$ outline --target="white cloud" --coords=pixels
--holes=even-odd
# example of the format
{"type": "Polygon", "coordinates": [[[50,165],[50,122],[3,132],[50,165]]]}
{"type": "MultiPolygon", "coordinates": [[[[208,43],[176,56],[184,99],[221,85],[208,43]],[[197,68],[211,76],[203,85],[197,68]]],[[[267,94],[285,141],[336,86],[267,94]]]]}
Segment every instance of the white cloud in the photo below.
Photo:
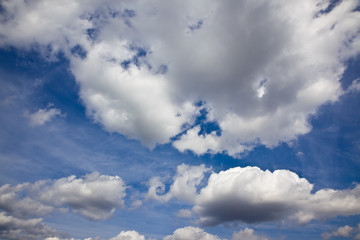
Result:
{"type": "Polygon", "coordinates": [[[360,91],[360,78],[356,79],[355,79],[349,87],[348,86],[347,92],[356,92],[360,91]]]}
{"type": "Polygon", "coordinates": [[[29,120],[29,124],[32,126],[41,126],[50,121],[55,117],[58,116],[64,116],[59,109],[55,108],[46,108],[44,109],[39,109],[39,110],[35,112],[30,114],[26,112],[25,115],[29,120]]]}
{"type": "Polygon", "coordinates": [[[335,237],[344,237],[346,238],[353,237],[353,239],[360,239],[360,222],[356,227],[352,227],[347,225],[340,227],[337,230],[326,232],[321,235],[322,239],[327,239],[325,240],[335,237]]]}
{"type": "MultiPolygon", "coordinates": [[[[202,229],[197,227],[189,226],[185,227],[176,229],[172,235],[165,236],[162,240],[222,240],[217,236],[206,232],[202,229]]],[[[246,228],[240,231],[233,234],[232,240],[269,240],[266,237],[257,235],[253,229],[246,228]]],[[[120,234],[115,237],[109,240],[145,240],[145,236],[144,236],[133,230],[134,231],[121,231],[120,234]]],[[[222,239],[225,240],[227,239],[222,239]]]]}
{"type": "Polygon", "coordinates": [[[191,129],[190,129],[184,134],[180,137],[181,138],[173,143],[173,144],[179,151],[183,152],[186,150],[191,149],[194,153],[199,155],[207,152],[214,153],[221,151],[221,143],[220,145],[219,137],[217,137],[216,132],[213,132],[204,136],[205,135],[199,135],[200,129],[200,127],[195,127],[191,129]]]}
{"type": "Polygon", "coordinates": [[[182,209],[178,211],[177,216],[177,217],[184,218],[190,218],[192,215],[192,211],[188,209],[182,209]]]}
{"type": "Polygon", "coordinates": [[[130,42],[122,41],[117,43],[100,43],[93,47],[85,60],[77,59],[72,60],[72,66],[75,76],[82,86],[80,94],[87,107],[88,115],[92,116],[96,121],[103,124],[109,132],[119,132],[131,138],[139,139],[146,145],[150,147],[154,147],[156,143],[165,143],[169,141],[169,138],[177,134],[181,131],[181,127],[188,119],[186,118],[188,110],[190,112],[197,110],[186,102],[182,105],[176,105],[171,95],[171,86],[164,75],[155,75],[145,67],[140,69],[132,64],[126,71],[121,66],[121,59],[132,58],[135,53],[129,50],[130,42]],[[123,56],[113,56],[113,51],[123,56]],[[102,73],[100,82],[99,76],[98,73],[102,73]],[[108,59],[116,59],[111,61],[108,59]]]}
{"type": "Polygon", "coordinates": [[[249,228],[245,228],[245,229],[240,231],[233,234],[232,240],[269,240],[268,238],[264,236],[260,236],[256,234],[254,230],[249,228]]]}
{"type": "Polygon", "coordinates": [[[169,190],[166,194],[158,195],[165,191],[165,185],[161,182],[159,178],[152,178],[149,182],[149,188],[147,196],[148,199],[155,199],[163,201],[168,201],[172,198],[176,198],[188,201],[192,201],[196,196],[197,188],[200,184],[203,179],[206,172],[210,171],[210,168],[206,168],[204,164],[197,166],[189,166],[185,164],[177,166],[177,172],[173,179],[174,180],[169,190]]]}
{"type": "Polygon", "coordinates": [[[143,203],[141,200],[136,200],[132,202],[130,209],[132,210],[140,207],[143,203]]]}
{"type": "Polygon", "coordinates": [[[130,138],[139,139],[149,147],[168,142],[173,137],[184,131],[184,124],[192,125],[198,112],[195,102],[202,101],[211,112],[212,119],[220,125],[222,136],[209,133],[198,137],[198,126],[194,126],[173,144],[181,151],[188,149],[198,154],[220,152],[224,151],[234,156],[261,143],[271,148],[283,141],[287,142],[311,130],[306,118],[315,112],[320,105],[337,99],[343,93],[339,81],[345,69],[346,60],[360,53],[360,34],[357,30],[360,26],[360,13],[352,10],[358,6],[358,0],[341,1],[330,13],[321,12],[329,5],[331,1],[301,1],[293,0],[220,2],[215,0],[205,1],[179,1],[164,4],[161,0],[143,1],[87,1],[85,5],[81,0],[54,2],[50,4],[45,0],[29,1],[14,0],[1,3],[5,13],[1,15],[0,46],[11,45],[28,48],[33,45],[52,47],[52,53],[61,50],[71,61],[71,70],[80,85],[80,95],[87,109],[88,115],[101,124],[110,132],[119,132],[130,138]],[[126,9],[133,10],[133,14],[125,14],[126,9]],[[147,51],[139,55],[139,48],[147,51]]]}
{"type": "Polygon", "coordinates": [[[104,219],[111,217],[116,209],[122,209],[124,206],[124,200],[126,187],[122,179],[117,176],[100,175],[99,173],[95,172],[78,179],[74,176],[51,181],[39,181],[32,184],[28,183],[22,184],[12,187],[8,185],[4,185],[0,187],[0,208],[12,215],[21,217],[30,216],[38,216],[45,215],[55,210],[64,211],[69,208],[74,212],[79,214],[89,219],[95,220],[104,219]]]}
{"type": "Polygon", "coordinates": [[[320,236],[324,239],[329,239],[333,237],[349,237],[352,232],[354,229],[351,227],[347,225],[346,226],[340,227],[335,231],[324,233],[320,236]]]}
{"type": "Polygon", "coordinates": [[[133,230],[134,231],[121,231],[117,236],[110,239],[111,240],[145,240],[145,237],[137,232],[133,230]]]}
{"type": "Polygon", "coordinates": [[[220,240],[220,238],[219,237],[208,233],[203,230],[203,229],[195,227],[183,227],[185,228],[180,228],[174,231],[173,235],[170,235],[163,238],[163,240],[210,240],[220,240]]]}
{"type": "Polygon", "coordinates": [[[28,219],[26,220],[7,215],[3,212],[0,212],[0,239],[9,239],[14,240],[27,239],[31,240],[42,239],[53,236],[59,235],[59,233],[44,223],[43,223],[41,218],[28,219]]]}
{"type": "Polygon", "coordinates": [[[117,176],[100,175],[99,173],[95,172],[78,179],[74,176],[72,176],[54,181],[52,185],[44,185],[40,182],[34,184],[34,188],[38,195],[39,200],[46,203],[61,207],[63,205],[68,206],[75,212],[77,212],[87,218],[95,220],[104,219],[108,218],[112,216],[116,208],[121,209],[124,207],[124,203],[123,199],[126,195],[125,191],[126,187],[122,179],[117,176]]]}
{"type": "Polygon", "coordinates": [[[312,194],[313,186],[305,178],[301,178],[296,174],[288,170],[264,171],[256,167],[238,167],[211,174],[204,187],[199,186],[200,182],[204,181],[204,173],[210,171],[203,166],[191,167],[183,164],[174,178],[174,183],[170,186],[170,190],[166,193],[159,195],[155,192],[156,186],[160,186],[164,189],[163,183],[158,178],[156,183],[151,185],[148,193],[154,198],[162,201],[174,198],[184,200],[194,205],[192,210],[200,217],[197,223],[207,226],[212,226],[227,222],[240,221],[248,223],[252,223],[270,221],[294,221],[300,224],[305,224],[312,220],[319,220],[339,216],[347,216],[360,214],[360,185],[356,185],[353,189],[336,190],[332,189],[322,189],[312,194]],[[191,172],[197,172],[196,177],[196,182],[188,181],[183,179],[191,179],[191,172]],[[179,193],[185,193],[183,196],[179,193]]]}

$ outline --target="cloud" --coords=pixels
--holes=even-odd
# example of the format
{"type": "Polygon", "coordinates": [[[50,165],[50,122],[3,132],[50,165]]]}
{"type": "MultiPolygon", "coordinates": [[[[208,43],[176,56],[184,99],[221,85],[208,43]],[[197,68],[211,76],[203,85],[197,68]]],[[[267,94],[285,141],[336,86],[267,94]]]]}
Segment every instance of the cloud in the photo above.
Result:
{"type": "MultiPolygon", "coordinates": [[[[163,240],[217,240],[222,240],[218,236],[210,234],[206,232],[202,229],[197,227],[187,226],[189,227],[180,228],[174,231],[173,235],[169,235],[163,238],[163,240]]],[[[239,232],[235,232],[232,237],[232,240],[269,240],[266,237],[257,235],[254,230],[249,228],[245,228],[244,230],[240,230],[239,232]]]]}
{"type": "Polygon", "coordinates": [[[137,232],[133,230],[131,231],[121,231],[117,236],[110,239],[111,240],[145,240],[145,237],[137,232]]]}
{"type": "Polygon", "coordinates": [[[130,209],[133,210],[140,207],[143,203],[141,200],[136,200],[132,202],[130,209]]]}
{"type": "Polygon", "coordinates": [[[192,211],[188,209],[183,209],[179,210],[176,216],[182,218],[191,218],[192,216],[192,211]]]}
{"type": "Polygon", "coordinates": [[[32,216],[38,216],[45,215],[55,210],[64,211],[69,208],[74,212],[92,220],[106,219],[112,216],[116,209],[120,209],[124,208],[124,200],[126,187],[122,179],[117,176],[100,175],[99,173],[96,172],[88,174],[81,178],[77,178],[73,176],[50,181],[38,181],[32,184],[30,183],[20,184],[16,186],[4,185],[0,187],[0,208],[8,213],[12,215],[21,217],[32,216]]]}
{"type": "Polygon", "coordinates": [[[41,218],[28,219],[26,220],[7,215],[3,212],[0,212],[0,238],[5,239],[17,240],[24,239],[34,240],[39,239],[45,239],[43,238],[59,235],[59,233],[55,230],[43,223],[41,218]]]}
{"type": "Polygon", "coordinates": [[[321,235],[322,239],[326,239],[324,240],[330,239],[334,237],[343,237],[348,238],[353,237],[353,239],[360,239],[360,222],[356,227],[352,227],[347,225],[340,227],[337,230],[326,232],[321,235]]]}
{"type": "Polygon", "coordinates": [[[23,218],[23,217],[34,216],[43,216],[50,213],[54,211],[54,207],[42,204],[42,203],[29,197],[21,197],[22,193],[27,190],[30,186],[30,184],[26,183],[24,184],[20,184],[16,186],[11,186],[7,184],[0,187],[0,209],[4,210],[10,215],[23,218]]]}
{"type": "Polygon", "coordinates": [[[185,228],[180,228],[174,231],[173,235],[169,235],[163,238],[163,240],[188,240],[192,239],[203,240],[219,240],[221,239],[217,236],[207,233],[202,229],[195,227],[183,227],[185,228]]]}
{"type": "MultiPolygon", "coordinates": [[[[207,152],[214,153],[221,151],[221,144],[219,140],[219,137],[217,136],[215,131],[211,132],[211,133],[204,136],[205,135],[199,135],[199,133],[201,129],[200,127],[194,127],[186,132],[186,134],[182,135],[181,135],[180,139],[174,142],[173,146],[183,153],[186,149],[187,150],[191,149],[195,154],[200,155],[207,152]]],[[[241,150],[238,151],[241,152],[241,150]]]]}
{"type": "Polygon", "coordinates": [[[351,233],[354,229],[351,227],[347,225],[339,228],[335,231],[324,233],[321,235],[322,239],[329,239],[333,237],[349,237],[351,233]]]}
{"type": "Polygon", "coordinates": [[[0,46],[13,46],[28,49],[35,44],[44,57],[52,58],[59,50],[71,61],[71,70],[80,86],[80,96],[86,107],[88,115],[110,132],[119,132],[150,147],[169,142],[176,136],[181,135],[172,144],[181,151],[192,150],[197,154],[223,152],[234,156],[259,144],[273,147],[282,142],[288,142],[311,130],[307,120],[308,116],[315,113],[319,106],[330,101],[336,101],[343,92],[339,81],[345,69],[347,60],[358,55],[360,51],[359,39],[360,13],[354,10],[359,5],[357,0],[342,1],[329,12],[325,10],[332,1],[249,1],[234,2],[202,1],[183,1],[165,4],[160,0],[119,2],[110,0],[100,3],[93,0],[85,5],[78,1],[64,1],[49,5],[46,0],[26,2],[19,0],[2,2],[0,46]],[[221,136],[199,132],[199,125],[194,120],[198,113],[199,100],[209,112],[207,120],[216,122],[221,129],[221,136]]]}
{"type": "Polygon", "coordinates": [[[176,198],[188,201],[192,201],[196,196],[197,188],[203,179],[206,172],[210,171],[210,168],[206,168],[204,164],[197,166],[189,166],[185,164],[177,166],[177,172],[173,179],[174,180],[168,192],[163,195],[158,195],[165,191],[165,186],[158,177],[152,178],[149,182],[149,189],[147,195],[147,199],[156,199],[162,201],[168,201],[172,198],[176,198]]]}
{"type": "MultiPolygon", "coordinates": [[[[174,231],[172,235],[165,236],[162,240],[222,240],[217,236],[206,232],[202,229],[197,227],[190,226],[186,226],[188,227],[179,228],[174,231]]],[[[268,240],[268,238],[261,236],[257,235],[253,229],[246,228],[240,231],[233,234],[232,240],[245,240],[243,239],[252,240],[268,240]]],[[[145,240],[145,236],[144,236],[133,230],[134,231],[124,231],[120,232],[120,234],[115,237],[109,240],[145,240]]],[[[227,239],[222,239],[225,240],[227,239]]]]}
{"type": "Polygon", "coordinates": [[[245,228],[245,229],[240,231],[233,234],[232,240],[265,240],[269,240],[268,238],[264,236],[260,236],[256,234],[254,230],[249,228],[245,228]]]}
{"type": "MultiPolygon", "coordinates": [[[[206,232],[202,229],[197,227],[188,226],[186,227],[176,229],[172,235],[165,236],[162,240],[222,240],[218,236],[210,234],[206,232]]],[[[266,237],[257,235],[253,229],[246,228],[240,231],[233,234],[232,240],[269,240],[266,237]]],[[[114,237],[108,240],[146,240],[145,236],[141,234],[134,230],[129,231],[121,231],[118,235],[114,237]]],[[[69,238],[49,237],[45,240],[75,240],[74,238],[68,239],[69,238]]],[[[90,240],[93,238],[87,238],[86,240],[90,240]]],[[[148,238],[148,240],[152,240],[154,239],[148,238]]],[[[222,239],[225,240],[227,239],[222,239]]]]}
{"type": "Polygon", "coordinates": [[[122,179],[117,176],[100,175],[99,173],[96,172],[86,175],[82,178],[78,178],[72,176],[54,181],[51,185],[45,185],[41,182],[38,182],[33,185],[33,191],[36,191],[40,201],[57,206],[68,206],[75,212],[77,212],[87,218],[95,220],[104,219],[108,218],[112,216],[116,208],[121,209],[124,207],[124,203],[123,199],[126,195],[125,191],[126,187],[122,179]]]}
{"type": "Polygon", "coordinates": [[[174,182],[167,193],[160,195],[154,191],[155,186],[160,186],[165,187],[160,181],[155,184],[150,186],[149,194],[154,198],[160,200],[168,200],[172,198],[181,199],[193,204],[193,212],[199,215],[198,223],[205,226],[212,226],[228,222],[240,221],[247,223],[254,223],[272,221],[294,221],[300,224],[305,224],[313,220],[318,220],[340,216],[347,216],[360,214],[360,185],[356,185],[354,188],[341,190],[327,189],[322,189],[312,194],[313,185],[304,178],[300,178],[297,174],[288,170],[264,171],[257,167],[239,167],[233,168],[217,173],[212,173],[203,187],[198,184],[204,180],[205,173],[210,170],[201,165],[193,167],[182,164],[180,168],[184,171],[178,171],[174,178],[174,182]],[[193,179],[189,176],[194,169],[198,170],[196,183],[192,182],[190,189],[187,184],[178,184],[184,180],[183,176],[187,176],[187,179],[193,179]],[[182,192],[186,193],[184,198],[180,193],[182,192]]]}
{"type": "Polygon", "coordinates": [[[27,112],[26,111],[25,115],[29,120],[29,124],[34,127],[37,126],[41,126],[50,121],[55,117],[58,116],[64,116],[59,109],[50,107],[50,108],[43,109],[39,109],[39,110],[31,114],[27,112]]]}

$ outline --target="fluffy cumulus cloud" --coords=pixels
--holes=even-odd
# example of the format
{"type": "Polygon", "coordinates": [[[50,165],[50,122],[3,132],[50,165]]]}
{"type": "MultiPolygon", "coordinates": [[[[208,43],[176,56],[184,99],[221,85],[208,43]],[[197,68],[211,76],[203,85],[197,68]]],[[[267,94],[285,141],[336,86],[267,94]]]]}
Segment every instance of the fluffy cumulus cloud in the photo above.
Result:
{"type": "Polygon", "coordinates": [[[351,233],[354,229],[351,227],[347,225],[339,228],[335,231],[324,233],[321,235],[322,239],[329,239],[333,237],[349,237],[351,233]]]}
{"type": "Polygon", "coordinates": [[[44,239],[48,237],[59,235],[59,233],[44,223],[43,223],[41,218],[27,219],[27,220],[6,215],[4,212],[0,212],[0,239],[7,239],[15,240],[26,239],[33,240],[40,239],[44,239]]]}
{"type": "Polygon", "coordinates": [[[205,240],[220,240],[220,238],[219,237],[208,233],[203,230],[203,229],[195,227],[183,227],[185,228],[181,228],[174,231],[173,235],[166,236],[163,240],[188,240],[192,239],[205,240]]]}
{"type": "MultiPolygon", "coordinates": [[[[163,240],[216,240],[222,240],[218,236],[211,234],[210,234],[206,232],[202,229],[201,228],[188,226],[189,227],[180,228],[174,231],[174,233],[163,238],[163,240]]],[[[269,240],[266,237],[256,234],[254,230],[249,228],[244,228],[246,229],[234,233],[231,239],[234,240],[269,240]]]]}
{"type": "Polygon", "coordinates": [[[72,176],[51,181],[40,181],[33,183],[20,184],[16,186],[4,185],[0,187],[0,209],[13,216],[24,218],[30,216],[42,216],[54,211],[65,211],[69,208],[74,212],[79,214],[89,219],[95,220],[104,219],[111,217],[116,209],[122,209],[124,206],[124,200],[126,187],[122,179],[117,176],[100,175],[99,173],[95,172],[80,178],[72,176]]]}
{"type": "Polygon", "coordinates": [[[133,230],[131,231],[124,231],[120,232],[117,236],[110,239],[111,240],[145,240],[145,237],[137,232],[133,230]]]}
{"type": "MultiPolygon", "coordinates": [[[[228,240],[226,239],[222,239],[215,235],[208,233],[202,229],[197,227],[187,226],[188,227],[179,228],[174,231],[172,235],[165,236],[162,240],[228,240]]],[[[238,231],[240,232],[235,232],[230,240],[268,240],[268,238],[259,235],[255,233],[253,229],[246,228],[243,230],[238,231]]],[[[121,231],[118,235],[108,240],[144,240],[146,239],[151,240],[155,240],[151,238],[147,238],[143,235],[134,230],[129,231],[121,231]]],[[[68,239],[70,238],[63,238],[54,236],[56,237],[48,237],[44,240],[75,240],[74,238],[68,239]]],[[[92,238],[87,238],[83,240],[92,240],[92,238]]]]}
{"type": "Polygon", "coordinates": [[[356,239],[360,239],[360,222],[357,226],[353,227],[347,225],[340,227],[337,229],[332,231],[326,232],[325,232],[321,235],[322,239],[326,240],[335,237],[339,237],[356,239]]]}
{"type": "Polygon", "coordinates": [[[270,240],[267,237],[259,235],[256,234],[254,230],[249,228],[245,228],[245,229],[240,231],[233,234],[232,240],[266,240],[270,240]]]}
{"type": "MultiPolygon", "coordinates": [[[[340,216],[347,216],[360,214],[360,185],[356,185],[354,188],[341,190],[327,189],[322,189],[312,194],[313,185],[304,178],[300,178],[296,173],[286,170],[277,170],[273,172],[260,170],[258,167],[237,167],[216,173],[212,173],[208,179],[205,187],[198,184],[204,180],[199,178],[196,183],[192,188],[193,194],[187,193],[193,198],[183,198],[170,190],[165,194],[156,197],[162,201],[164,195],[168,201],[171,197],[189,201],[188,202],[194,205],[192,211],[199,216],[198,224],[208,226],[212,226],[227,222],[241,221],[247,223],[253,223],[271,221],[280,221],[287,220],[302,224],[308,223],[312,220],[317,220],[340,216]]],[[[150,186],[149,194],[158,194],[153,192],[154,187],[159,186],[159,182],[149,182],[154,185],[150,186]]],[[[178,192],[186,192],[187,185],[183,184],[178,188],[178,192]]],[[[174,183],[178,181],[177,177],[181,178],[186,175],[183,171],[181,175],[177,174],[174,178],[174,183]]],[[[191,172],[192,167],[182,165],[182,168],[187,169],[191,172]]],[[[203,167],[204,174],[210,170],[203,167]]],[[[169,187],[172,189],[173,185],[169,187]]]]}
{"type": "Polygon", "coordinates": [[[292,141],[297,135],[307,133],[311,128],[307,121],[308,115],[314,113],[321,104],[336,100],[343,93],[339,81],[345,69],[344,62],[360,53],[359,39],[360,13],[355,10],[359,4],[357,0],[342,1],[329,12],[330,0],[306,1],[289,0],[259,1],[181,1],[165,3],[159,0],[146,1],[87,1],[77,0],[49,1],[43,0],[29,1],[2,1],[0,45],[26,48],[34,47],[52,60],[56,52],[62,51],[70,61],[71,70],[80,86],[80,96],[87,109],[87,114],[111,132],[118,132],[134,139],[138,139],[149,147],[168,142],[176,135],[174,146],[181,151],[191,150],[198,154],[224,152],[234,156],[259,144],[271,147],[282,141],[292,141]],[[212,132],[201,132],[201,126],[195,120],[199,113],[199,101],[208,110],[205,121],[218,123],[220,134],[212,132]]]}

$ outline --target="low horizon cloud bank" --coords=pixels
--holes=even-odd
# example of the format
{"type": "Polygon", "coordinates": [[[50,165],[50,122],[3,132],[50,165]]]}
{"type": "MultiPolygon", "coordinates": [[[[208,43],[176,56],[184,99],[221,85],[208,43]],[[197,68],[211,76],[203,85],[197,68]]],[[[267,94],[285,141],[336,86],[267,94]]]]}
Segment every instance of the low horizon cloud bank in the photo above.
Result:
{"type": "MultiPolygon", "coordinates": [[[[195,223],[201,226],[213,226],[230,222],[242,222],[250,224],[264,222],[294,222],[303,225],[313,220],[320,220],[340,216],[348,216],[360,214],[360,184],[355,185],[354,188],[341,190],[323,189],[313,192],[313,185],[304,178],[300,178],[296,173],[286,170],[264,171],[257,167],[237,167],[216,173],[204,165],[194,166],[184,164],[177,166],[177,171],[170,186],[166,186],[159,177],[149,179],[147,192],[144,197],[149,200],[154,199],[163,203],[176,199],[193,206],[191,209],[182,209],[185,218],[195,216],[195,223]]],[[[97,220],[110,218],[116,209],[125,209],[124,199],[128,188],[120,177],[116,176],[100,175],[97,171],[79,178],[72,176],[55,180],[43,180],[32,183],[24,183],[13,186],[7,184],[0,187],[0,200],[2,236],[18,236],[12,238],[20,240],[22,235],[30,234],[27,226],[32,226],[39,231],[36,236],[42,232],[49,235],[59,233],[45,224],[41,218],[33,218],[47,215],[56,211],[61,212],[66,212],[70,209],[74,212],[90,220],[97,220]]],[[[199,228],[192,227],[175,230],[174,235],[165,237],[166,240],[177,239],[184,234],[192,235],[205,239],[220,239],[215,236],[209,235],[199,228]]],[[[143,238],[135,232],[121,233],[112,239],[122,239],[127,236],[142,240],[143,238]]],[[[323,237],[328,238],[342,234],[346,230],[351,231],[352,227],[329,233],[324,233],[323,237]]],[[[246,229],[235,236],[251,235],[252,231],[246,229]]]]}
{"type": "MultiPolygon", "coordinates": [[[[203,229],[196,227],[189,226],[185,227],[176,229],[172,235],[165,236],[162,240],[228,240],[226,239],[222,239],[215,235],[207,233],[203,229]]],[[[261,235],[256,234],[254,230],[249,228],[245,228],[245,229],[238,232],[234,232],[231,240],[270,240],[266,237],[261,235]]],[[[109,239],[110,240],[156,240],[151,238],[147,238],[143,235],[134,230],[129,231],[121,231],[118,235],[114,237],[109,239]]],[[[76,240],[74,239],[54,237],[49,237],[44,240],[76,240]]],[[[93,240],[93,238],[87,238],[86,240],[93,240]]]]}

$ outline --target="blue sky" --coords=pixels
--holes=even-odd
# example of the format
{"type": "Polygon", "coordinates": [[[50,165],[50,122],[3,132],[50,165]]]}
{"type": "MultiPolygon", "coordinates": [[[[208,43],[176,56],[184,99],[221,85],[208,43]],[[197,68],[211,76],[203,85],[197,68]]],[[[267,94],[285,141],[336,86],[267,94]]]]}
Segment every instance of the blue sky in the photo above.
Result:
{"type": "Polygon", "coordinates": [[[207,1],[91,1],[28,1],[15,0],[0,2],[0,125],[0,239],[92,239],[133,240],[156,239],[170,240],[213,239],[360,239],[360,44],[360,17],[358,0],[336,1],[247,1],[229,2],[207,1]]]}

